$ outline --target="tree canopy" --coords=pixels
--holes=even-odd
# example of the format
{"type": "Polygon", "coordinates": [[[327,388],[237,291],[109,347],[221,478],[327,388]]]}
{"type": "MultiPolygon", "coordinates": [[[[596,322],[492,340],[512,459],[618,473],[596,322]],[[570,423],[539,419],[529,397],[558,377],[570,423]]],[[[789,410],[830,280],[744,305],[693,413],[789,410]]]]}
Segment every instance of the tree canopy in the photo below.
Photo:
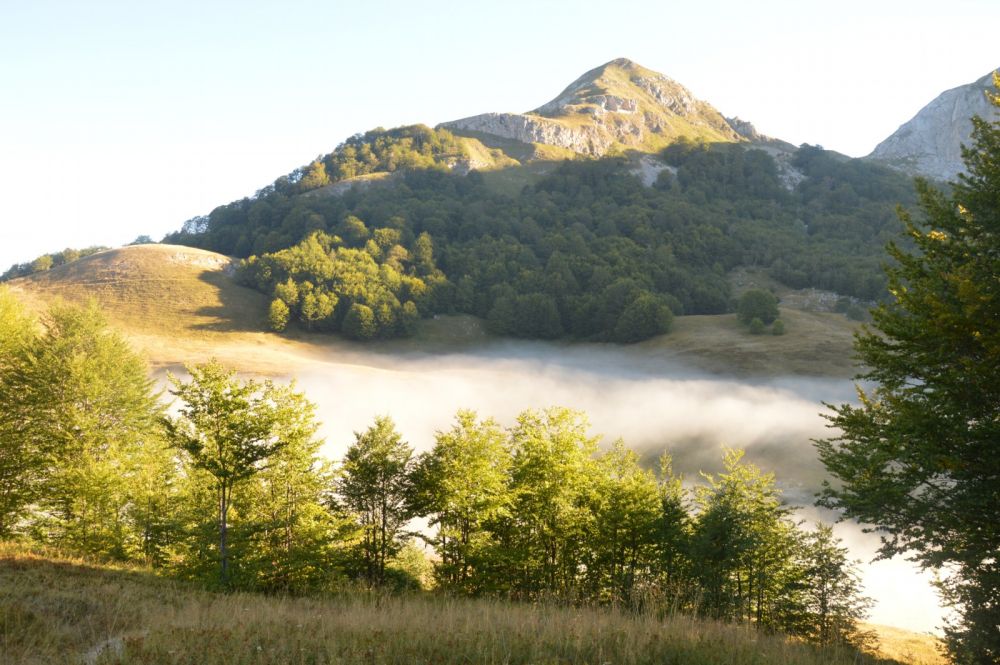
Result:
{"type": "MultiPolygon", "coordinates": [[[[450,137],[414,130],[410,139],[405,128],[352,142],[251,197],[219,207],[164,239],[246,258],[245,280],[289,308],[289,319],[310,328],[343,332],[344,318],[356,303],[371,310],[372,328],[367,311],[356,309],[347,334],[362,338],[406,334],[415,318],[457,312],[481,316],[498,334],[535,338],[567,337],[628,343],[667,332],[673,315],[724,313],[735,309],[727,273],[738,266],[757,269],[791,288],[816,287],[872,302],[885,295],[885,278],[879,267],[882,245],[900,229],[893,206],[914,200],[903,176],[878,166],[842,159],[818,148],[802,146],[791,160],[802,181],[792,187],[769,154],[743,146],[682,145],[664,155],[677,174],[664,170],[654,187],[645,187],[625,158],[565,161],[542,175],[524,173],[524,186],[512,192],[498,173],[457,173],[446,168],[450,137]],[[309,176],[321,165],[332,182],[342,164],[357,162],[366,145],[411,140],[414,151],[435,155],[431,161],[366,159],[377,170],[395,169],[391,183],[354,188],[337,195],[308,183],[323,181],[309,176]]],[[[275,304],[272,319],[279,328],[284,309],[275,304]]]]}
{"type": "Polygon", "coordinates": [[[825,490],[822,502],[875,527],[883,534],[882,556],[909,553],[926,567],[948,570],[941,587],[960,618],[948,628],[949,650],[958,663],[996,663],[1000,658],[1000,531],[996,528],[1000,486],[1000,325],[1000,123],[975,118],[972,147],[964,151],[967,174],[960,175],[950,194],[941,193],[922,181],[916,183],[923,215],[901,214],[912,251],[893,243],[888,250],[896,263],[887,269],[892,300],[873,310],[873,323],[856,338],[856,351],[867,371],[860,377],[875,384],[871,390],[859,389],[861,404],[836,406],[829,421],[842,433],[818,443],[821,458],[838,482],[825,490]]]}

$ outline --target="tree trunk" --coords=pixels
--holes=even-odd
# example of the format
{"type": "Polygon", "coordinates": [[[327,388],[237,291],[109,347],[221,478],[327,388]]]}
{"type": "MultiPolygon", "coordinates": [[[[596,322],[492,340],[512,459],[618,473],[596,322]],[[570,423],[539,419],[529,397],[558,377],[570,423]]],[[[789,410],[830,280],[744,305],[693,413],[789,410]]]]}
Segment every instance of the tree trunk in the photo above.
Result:
{"type": "Polygon", "coordinates": [[[223,587],[228,587],[228,562],[227,539],[227,522],[228,504],[227,489],[224,484],[220,489],[220,581],[223,587]]]}

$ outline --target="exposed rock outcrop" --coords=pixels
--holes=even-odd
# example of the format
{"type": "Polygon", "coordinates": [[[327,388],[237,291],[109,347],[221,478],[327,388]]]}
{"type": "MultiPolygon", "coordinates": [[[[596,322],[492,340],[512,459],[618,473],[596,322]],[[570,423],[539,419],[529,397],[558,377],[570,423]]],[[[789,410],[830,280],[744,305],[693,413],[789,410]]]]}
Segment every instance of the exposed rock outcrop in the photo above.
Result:
{"type": "Polygon", "coordinates": [[[672,79],[642,67],[626,59],[617,59],[588,72],[572,83],[553,100],[528,113],[489,113],[444,123],[440,126],[459,133],[463,131],[491,135],[524,143],[537,143],[556,146],[589,156],[600,156],[617,149],[657,150],[682,136],[713,142],[738,142],[744,140],[712,106],[695,98],[688,90],[672,79]]]}
{"type": "Polygon", "coordinates": [[[943,93],[918,112],[915,116],[878,145],[867,158],[879,161],[910,174],[923,176],[939,180],[952,180],[964,167],[961,157],[961,144],[969,144],[972,129],[971,116],[978,115],[989,120],[997,120],[1000,115],[987,99],[985,92],[992,89],[993,80],[991,73],[972,83],[954,88],[943,93]]]}

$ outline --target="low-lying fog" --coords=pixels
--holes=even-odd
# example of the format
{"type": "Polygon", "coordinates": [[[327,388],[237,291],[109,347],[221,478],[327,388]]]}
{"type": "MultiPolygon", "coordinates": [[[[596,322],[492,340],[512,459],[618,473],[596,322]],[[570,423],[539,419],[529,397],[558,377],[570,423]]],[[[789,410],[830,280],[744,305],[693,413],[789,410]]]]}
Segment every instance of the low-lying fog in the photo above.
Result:
{"type": "MultiPolygon", "coordinates": [[[[800,515],[811,522],[820,517],[832,523],[836,515],[811,506],[825,474],[810,440],[828,436],[822,402],[837,403],[856,399],[853,383],[840,379],[794,377],[753,380],[704,373],[641,350],[612,346],[503,342],[451,353],[338,351],[293,370],[300,388],[317,404],[328,456],[338,461],[353,440],[353,432],[365,429],[377,415],[390,414],[405,439],[419,451],[431,448],[435,431],[449,427],[458,408],[469,408],[509,426],[521,410],[559,405],[587,412],[594,432],[603,435],[606,444],[620,437],[652,463],[665,449],[672,454],[676,469],[695,482],[699,471],[720,471],[723,446],[746,448],[748,461],[774,472],[790,503],[801,506],[800,515]]],[[[930,583],[932,578],[901,558],[870,564],[878,544],[878,536],[863,533],[858,524],[842,523],[835,530],[861,561],[867,593],[877,601],[870,621],[921,631],[934,631],[941,623],[942,611],[930,583]]]]}

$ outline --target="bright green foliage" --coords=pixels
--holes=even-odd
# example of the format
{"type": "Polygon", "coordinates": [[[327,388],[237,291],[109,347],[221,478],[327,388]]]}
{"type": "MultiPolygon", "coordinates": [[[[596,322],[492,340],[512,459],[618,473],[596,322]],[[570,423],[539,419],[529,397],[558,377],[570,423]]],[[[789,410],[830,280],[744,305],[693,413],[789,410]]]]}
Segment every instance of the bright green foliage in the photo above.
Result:
{"type": "Polygon", "coordinates": [[[888,250],[897,263],[887,270],[893,300],[873,310],[873,325],[858,335],[855,348],[866,371],[861,377],[876,384],[870,392],[859,390],[860,406],[838,406],[830,420],[843,434],[818,443],[820,456],[839,485],[827,488],[822,502],[883,530],[882,556],[909,553],[928,568],[946,567],[950,575],[942,585],[946,600],[958,610],[958,619],[948,630],[950,652],[958,663],[994,663],[1000,660],[1000,531],[996,527],[1000,493],[1000,327],[1000,145],[1000,124],[974,119],[973,146],[964,155],[967,170],[947,196],[921,181],[916,182],[924,215],[920,221],[903,214],[908,239],[918,248],[913,253],[893,244],[888,250]]]}
{"type": "Polygon", "coordinates": [[[25,430],[24,410],[31,407],[24,400],[19,386],[24,380],[18,376],[24,371],[29,351],[34,345],[36,334],[32,322],[19,303],[5,287],[0,287],[0,538],[10,537],[23,513],[23,509],[34,499],[45,468],[45,458],[37,441],[25,430]]]}
{"type": "Polygon", "coordinates": [[[437,432],[434,449],[421,457],[415,476],[420,507],[430,518],[430,525],[438,527],[433,543],[440,559],[437,574],[440,584],[447,588],[473,593],[481,591],[493,561],[491,556],[497,543],[488,526],[500,519],[509,517],[512,498],[509,488],[511,459],[506,434],[493,419],[479,421],[473,411],[459,411],[451,430],[437,432]]]}
{"type": "Polygon", "coordinates": [[[760,320],[765,325],[772,323],[779,316],[777,298],[770,292],[756,289],[752,289],[747,291],[740,297],[737,308],[738,319],[745,324],[750,325],[755,318],[760,320]]]}
{"type": "Polygon", "coordinates": [[[702,610],[711,616],[729,620],[754,622],[759,628],[780,628],[787,616],[796,614],[800,600],[795,597],[797,577],[802,573],[796,568],[796,546],[795,527],[789,516],[790,510],[782,505],[772,474],[764,474],[754,465],[742,462],[743,451],[727,450],[724,457],[725,472],[716,477],[705,474],[707,485],[698,487],[695,494],[698,511],[693,537],[692,556],[697,563],[695,572],[704,595],[702,610]]]}
{"type": "Polygon", "coordinates": [[[862,587],[856,562],[848,559],[848,551],[834,535],[831,526],[817,523],[815,531],[805,533],[801,538],[801,558],[803,563],[802,598],[804,611],[790,619],[799,625],[794,626],[811,641],[824,645],[851,643],[858,642],[859,636],[858,621],[865,618],[872,601],[862,595],[862,587]]]}
{"type": "Polygon", "coordinates": [[[402,546],[402,529],[411,517],[412,487],[410,476],[414,464],[412,448],[403,440],[389,417],[379,417],[364,433],[355,433],[355,441],[346,453],[336,487],[345,508],[356,518],[361,529],[361,541],[358,546],[358,571],[370,586],[382,585],[386,580],[386,567],[389,560],[402,546]]]}
{"type": "Polygon", "coordinates": [[[640,467],[638,456],[618,440],[611,449],[599,458],[596,482],[593,494],[594,529],[589,545],[593,552],[587,561],[587,583],[595,597],[630,604],[635,590],[653,585],[662,561],[660,537],[662,533],[663,510],[661,489],[653,473],[640,467]]]}
{"type": "Polygon", "coordinates": [[[466,157],[466,149],[449,131],[442,129],[432,129],[422,125],[414,125],[390,130],[378,129],[352,137],[334,151],[309,167],[301,184],[306,190],[305,180],[311,177],[318,165],[324,167],[323,175],[328,174],[333,181],[379,172],[393,172],[400,169],[427,168],[446,168],[450,162],[466,157]]]}
{"type": "Polygon", "coordinates": [[[597,475],[595,456],[598,438],[588,435],[588,422],[582,413],[555,407],[541,412],[527,411],[520,415],[511,433],[513,453],[511,473],[514,502],[504,539],[513,561],[510,583],[513,590],[530,596],[542,592],[566,594],[575,586],[589,536],[594,529],[594,514],[589,508],[597,475]]]}
{"type": "Polygon", "coordinates": [[[276,387],[268,380],[262,384],[252,380],[240,381],[233,372],[214,362],[187,368],[192,378],[186,383],[171,375],[172,393],[182,402],[178,417],[164,419],[169,438],[173,445],[186,454],[186,460],[191,467],[204,473],[216,502],[217,511],[219,580],[224,587],[229,585],[228,521],[234,488],[259,472],[263,463],[289,443],[284,436],[300,416],[296,411],[300,401],[292,393],[276,387]]]}
{"type": "Polygon", "coordinates": [[[12,418],[15,427],[2,426],[3,433],[11,437],[12,449],[26,464],[20,499],[34,498],[35,509],[28,516],[32,533],[39,539],[82,552],[107,555],[125,559],[147,552],[145,526],[132,508],[141,491],[135,484],[145,462],[153,459],[163,450],[158,420],[161,411],[145,363],[134,354],[122,338],[109,330],[95,304],[83,309],[57,304],[43,317],[41,334],[27,343],[16,357],[16,369],[2,381],[5,421],[12,418]]]}
{"type": "Polygon", "coordinates": [[[233,584],[245,588],[299,593],[311,590],[329,588],[338,575],[337,566],[343,563],[343,545],[353,537],[351,524],[331,512],[326,504],[333,485],[331,464],[318,455],[323,441],[316,436],[315,406],[292,387],[275,387],[270,398],[280,406],[274,434],[283,445],[268,457],[266,465],[256,474],[235,488],[232,507],[240,519],[234,530],[233,555],[239,563],[233,584]]]}
{"type": "Polygon", "coordinates": [[[365,305],[358,303],[354,303],[347,312],[343,325],[343,334],[349,338],[359,340],[368,340],[373,338],[377,332],[375,315],[371,308],[365,305]]]}
{"type": "Polygon", "coordinates": [[[691,589],[689,583],[691,571],[690,546],[692,522],[688,506],[688,494],[683,485],[683,479],[674,474],[671,455],[664,451],[659,460],[659,475],[658,479],[661,507],[657,541],[659,561],[657,572],[661,588],[669,597],[678,598],[691,589]]]}
{"type": "Polygon", "coordinates": [[[278,332],[285,330],[289,319],[289,309],[285,302],[280,298],[276,298],[270,303],[268,318],[269,325],[272,330],[278,332]]]}
{"type": "Polygon", "coordinates": [[[49,270],[53,267],[53,260],[51,256],[47,255],[42,255],[34,260],[31,265],[31,269],[33,273],[42,272],[49,270]]]}
{"type": "Polygon", "coordinates": [[[308,166],[299,182],[299,186],[302,191],[306,191],[318,188],[330,184],[330,179],[327,174],[326,170],[326,166],[323,162],[316,160],[308,166]]]}
{"type": "MultiPolygon", "coordinates": [[[[243,264],[241,278],[274,295],[271,307],[272,328],[287,308],[287,317],[300,320],[310,329],[342,332],[349,337],[362,340],[406,334],[412,330],[414,320],[420,317],[416,301],[427,302],[431,296],[427,281],[416,275],[417,268],[410,260],[408,251],[400,244],[400,233],[394,229],[379,228],[361,249],[344,246],[340,238],[319,231],[312,234],[296,246],[260,257],[252,256],[243,264]]],[[[440,274],[431,267],[428,279],[441,279],[440,274]]],[[[360,219],[347,222],[365,227],[360,219]]]]}

